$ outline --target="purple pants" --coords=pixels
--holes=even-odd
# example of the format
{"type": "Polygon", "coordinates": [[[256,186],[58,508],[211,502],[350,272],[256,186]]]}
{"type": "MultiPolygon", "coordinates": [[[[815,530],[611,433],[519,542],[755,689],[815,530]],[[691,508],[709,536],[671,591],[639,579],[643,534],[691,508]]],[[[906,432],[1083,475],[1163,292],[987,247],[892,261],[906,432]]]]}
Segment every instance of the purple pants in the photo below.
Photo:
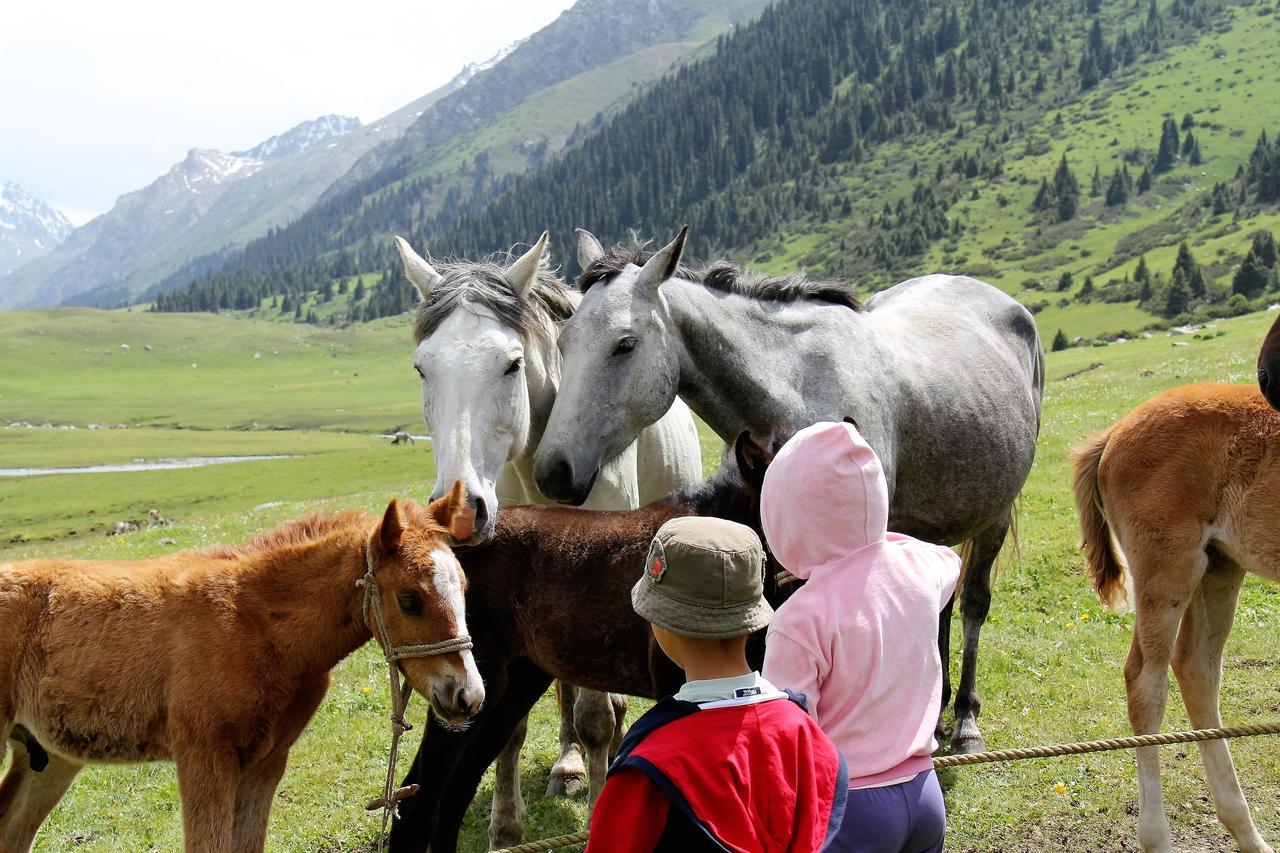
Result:
{"type": "Polygon", "coordinates": [[[890,786],[850,790],[842,823],[835,837],[825,850],[842,853],[940,853],[943,849],[946,826],[945,808],[941,789],[935,772],[930,769],[905,782],[890,786]]]}

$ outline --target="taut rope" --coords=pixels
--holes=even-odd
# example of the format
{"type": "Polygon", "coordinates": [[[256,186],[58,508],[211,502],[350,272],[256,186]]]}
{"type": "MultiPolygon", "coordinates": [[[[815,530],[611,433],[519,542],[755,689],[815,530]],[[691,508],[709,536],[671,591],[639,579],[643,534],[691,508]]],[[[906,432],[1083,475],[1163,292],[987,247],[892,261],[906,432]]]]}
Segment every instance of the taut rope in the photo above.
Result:
{"type": "Polygon", "coordinates": [[[462,635],[432,644],[394,646],[386,626],[374,572],[373,548],[366,547],[366,573],[356,584],[364,589],[363,618],[380,643],[388,667],[392,701],[391,723],[392,739],[383,794],[366,805],[367,810],[383,809],[383,817],[376,850],[381,853],[386,843],[387,827],[401,800],[416,794],[419,786],[411,785],[401,788],[394,788],[400,737],[413,726],[403,718],[413,688],[406,682],[401,686],[399,660],[426,657],[471,649],[473,645],[470,635],[462,635]]]}

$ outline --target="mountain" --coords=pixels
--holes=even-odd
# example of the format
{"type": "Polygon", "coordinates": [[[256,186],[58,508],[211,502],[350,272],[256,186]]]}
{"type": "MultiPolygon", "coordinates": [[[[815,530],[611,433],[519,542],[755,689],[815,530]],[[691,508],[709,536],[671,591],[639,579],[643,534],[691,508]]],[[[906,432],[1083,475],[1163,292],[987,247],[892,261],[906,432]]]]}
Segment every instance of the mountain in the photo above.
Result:
{"type": "Polygon", "coordinates": [[[249,241],[288,224],[309,208],[329,185],[347,171],[363,154],[383,141],[398,136],[438,99],[451,93],[471,79],[476,69],[465,69],[450,82],[367,127],[354,118],[332,115],[307,121],[246,150],[229,153],[197,148],[146,188],[121,196],[111,210],[80,228],[54,252],[0,279],[0,308],[37,307],[62,304],[111,305],[130,300],[183,267],[194,258],[232,254],[249,241]]]}
{"type": "Polygon", "coordinates": [[[354,258],[425,217],[459,209],[501,192],[514,177],[536,168],[583,139],[667,73],[714,50],[716,38],[767,6],[764,0],[581,0],[553,22],[517,45],[489,67],[478,69],[466,85],[432,105],[399,137],[372,149],[324,194],[322,201],[291,225],[250,244],[240,259],[205,259],[167,282],[153,294],[207,275],[240,277],[314,265],[341,249],[351,256],[336,269],[363,262],[354,258]]]}
{"type": "Polygon", "coordinates": [[[1280,150],[1273,114],[1259,107],[1280,97],[1280,10],[1245,0],[981,0],[960,4],[926,0],[786,0],[717,40],[714,48],[580,130],[564,151],[520,176],[492,177],[492,162],[479,156],[460,165],[467,179],[487,182],[485,192],[456,191],[452,203],[409,203],[433,179],[409,177],[337,218],[310,220],[307,233],[285,231],[250,247],[238,264],[156,304],[165,310],[248,308],[270,316],[262,298],[282,294],[296,317],[338,319],[332,307],[317,312],[311,295],[362,274],[344,316],[361,319],[405,309],[414,299],[384,234],[392,227],[433,251],[478,257],[551,229],[554,255],[572,273],[574,226],[588,226],[606,241],[627,241],[631,233],[664,241],[687,221],[691,257],[725,255],[774,273],[798,270],[853,282],[865,294],[922,273],[940,271],[978,275],[1018,297],[1035,313],[1046,342],[1129,338],[1148,329],[1259,309],[1279,300],[1280,150]]]}
{"type": "Polygon", "coordinates": [[[74,230],[74,226],[58,211],[36,198],[16,183],[4,182],[0,184],[0,276],[51,251],[74,230]]]}

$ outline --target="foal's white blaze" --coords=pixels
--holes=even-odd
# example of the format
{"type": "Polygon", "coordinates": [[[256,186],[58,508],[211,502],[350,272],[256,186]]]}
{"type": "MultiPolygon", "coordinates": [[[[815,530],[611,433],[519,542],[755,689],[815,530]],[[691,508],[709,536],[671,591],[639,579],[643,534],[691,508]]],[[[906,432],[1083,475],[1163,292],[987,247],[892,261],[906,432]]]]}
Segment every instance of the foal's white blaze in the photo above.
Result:
{"type": "MultiPolygon", "coordinates": [[[[449,548],[439,547],[429,553],[433,563],[432,580],[437,594],[453,614],[456,636],[468,634],[465,610],[465,601],[461,583],[462,569],[456,557],[449,548]]],[[[477,694],[481,701],[484,695],[484,686],[471,650],[464,650],[459,653],[465,670],[461,673],[454,672],[452,664],[444,662],[442,669],[447,676],[452,675],[462,683],[469,697],[477,694]]]]}
{"type": "Polygon", "coordinates": [[[498,510],[497,484],[505,464],[527,452],[531,425],[529,391],[526,378],[524,343],[517,332],[502,324],[489,310],[468,304],[450,314],[416,350],[413,362],[424,377],[421,381],[424,419],[432,427],[434,451],[438,468],[432,499],[440,496],[459,478],[471,497],[485,500],[491,524],[498,510]]]}

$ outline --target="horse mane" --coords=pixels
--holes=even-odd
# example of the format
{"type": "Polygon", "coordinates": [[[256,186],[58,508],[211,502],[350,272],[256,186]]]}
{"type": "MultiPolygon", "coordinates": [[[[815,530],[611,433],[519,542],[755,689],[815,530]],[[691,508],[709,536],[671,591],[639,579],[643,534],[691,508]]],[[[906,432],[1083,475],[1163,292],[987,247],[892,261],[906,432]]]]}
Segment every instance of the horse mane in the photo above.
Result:
{"type": "MultiPolygon", "coordinates": [[[[702,269],[695,269],[679,263],[674,276],[719,292],[740,295],[763,301],[785,303],[805,301],[840,305],[859,312],[866,311],[865,305],[855,296],[851,285],[834,281],[811,280],[801,272],[783,276],[769,276],[757,273],[745,273],[729,261],[719,260],[702,269]]],[[[578,278],[577,285],[583,294],[596,284],[607,285],[628,265],[642,266],[654,254],[637,247],[614,247],[589,265],[578,278]]]]}
{"type": "Polygon", "coordinates": [[[204,549],[200,553],[213,557],[232,558],[309,543],[338,531],[347,529],[360,522],[369,523],[372,516],[364,512],[350,510],[341,512],[331,512],[321,511],[284,522],[275,528],[258,535],[246,543],[238,545],[219,545],[204,549]]]}
{"type": "Polygon", "coordinates": [[[481,261],[458,260],[438,263],[436,267],[443,277],[431,290],[428,297],[419,302],[415,316],[413,330],[415,344],[421,343],[456,309],[464,305],[477,305],[488,309],[504,324],[516,330],[523,339],[535,338],[547,343],[551,341],[548,323],[555,324],[568,319],[577,307],[573,291],[559,279],[544,259],[539,267],[529,299],[521,299],[505,277],[506,267],[495,256],[481,261]]]}

